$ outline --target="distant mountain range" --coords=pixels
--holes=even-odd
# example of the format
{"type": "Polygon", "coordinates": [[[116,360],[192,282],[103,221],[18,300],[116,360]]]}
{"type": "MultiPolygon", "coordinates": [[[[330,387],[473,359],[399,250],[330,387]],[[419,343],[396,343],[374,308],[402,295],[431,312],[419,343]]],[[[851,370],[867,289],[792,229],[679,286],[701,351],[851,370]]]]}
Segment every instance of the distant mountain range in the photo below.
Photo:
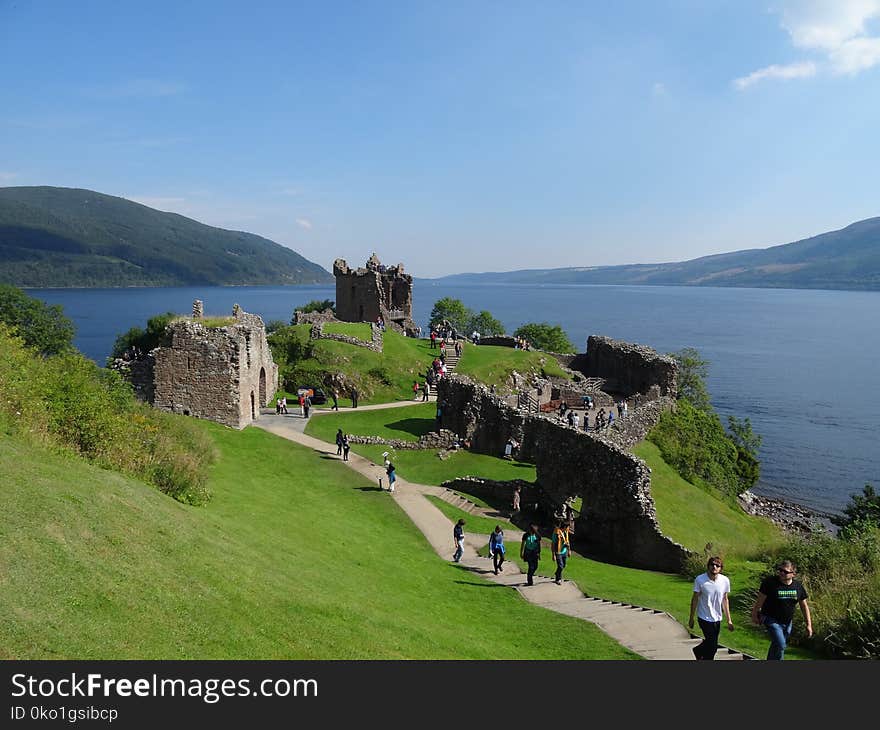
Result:
{"type": "Polygon", "coordinates": [[[53,187],[0,187],[0,282],[28,287],[106,287],[207,285],[276,285],[330,283],[334,279],[328,271],[288,248],[257,235],[211,227],[174,213],[161,212],[134,202],[88,190],[53,187]]]}
{"type": "Polygon", "coordinates": [[[673,285],[733,287],[880,290],[880,216],[854,223],[842,229],[795,242],[764,249],[752,249],[703,257],[684,262],[674,263],[522,270],[505,272],[470,273],[452,275],[433,280],[448,283],[507,283],[673,285]]]}

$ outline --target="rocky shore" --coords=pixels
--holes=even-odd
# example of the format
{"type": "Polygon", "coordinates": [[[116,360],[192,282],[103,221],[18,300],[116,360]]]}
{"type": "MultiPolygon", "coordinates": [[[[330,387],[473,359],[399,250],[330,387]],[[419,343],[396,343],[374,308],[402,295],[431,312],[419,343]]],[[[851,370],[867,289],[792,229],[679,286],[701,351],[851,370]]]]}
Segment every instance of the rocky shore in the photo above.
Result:
{"type": "Polygon", "coordinates": [[[746,512],[753,515],[766,517],[788,531],[800,534],[807,534],[817,531],[835,532],[835,528],[830,521],[830,515],[814,511],[800,505],[776,499],[760,496],[748,490],[739,496],[739,503],[746,512]]]}

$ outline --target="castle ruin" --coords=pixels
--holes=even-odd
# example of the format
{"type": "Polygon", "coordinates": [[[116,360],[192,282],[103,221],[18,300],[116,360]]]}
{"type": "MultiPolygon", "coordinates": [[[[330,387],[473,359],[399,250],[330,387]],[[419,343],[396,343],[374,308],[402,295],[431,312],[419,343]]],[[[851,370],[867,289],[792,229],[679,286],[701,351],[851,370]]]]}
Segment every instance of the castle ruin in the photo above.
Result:
{"type": "Polygon", "coordinates": [[[350,269],[344,259],[335,259],[332,271],[336,279],[336,316],[338,320],[350,322],[376,322],[380,318],[386,325],[410,335],[415,332],[415,325],[412,319],[412,276],[404,272],[403,263],[388,267],[382,264],[374,252],[364,268],[350,269]]]}
{"type": "Polygon", "coordinates": [[[195,300],[192,318],[182,318],[171,322],[166,329],[164,343],[132,362],[118,359],[114,365],[132,384],[138,396],[162,410],[211,420],[240,430],[260,417],[260,407],[268,405],[278,388],[278,369],[272,358],[263,321],[259,316],[245,312],[236,303],[231,318],[205,325],[202,301],[195,300]]]}

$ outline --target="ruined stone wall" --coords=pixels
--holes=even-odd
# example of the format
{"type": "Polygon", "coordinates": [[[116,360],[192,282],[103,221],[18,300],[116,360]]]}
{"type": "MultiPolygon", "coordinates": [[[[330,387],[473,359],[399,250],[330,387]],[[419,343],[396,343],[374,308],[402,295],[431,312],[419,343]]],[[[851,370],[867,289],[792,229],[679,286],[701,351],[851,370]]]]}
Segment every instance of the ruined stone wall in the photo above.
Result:
{"type": "Polygon", "coordinates": [[[153,405],[163,410],[212,420],[234,428],[242,428],[259,417],[259,408],[268,404],[278,387],[278,370],[272,358],[261,317],[243,311],[236,305],[234,311],[235,323],[226,327],[206,328],[197,320],[182,319],[171,323],[166,332],[168,344],[153,350],[151,354],[155,362],[153,369],[153,405]]]}
{"type": "Polygon", "coordinates": [[[514,348],[517,340],[510,336],[502,335],[500,336],[493,336],[481,337],[479,340],[479,345],[501,346],[505,347],[514,348]]]}
{"type": "Polygon", "coordinates": [[[667,571],[677,571],[688,552],[660,532],[650,491],[650,471],[645,464],[609,439],[573,429],[550,418],[515,410],[485,388],[461,376],[452,375],[440,381],[438,390],[442,408],[441,425],[471,439],[473,451],[498,456],[502,455],[508,438],[513,437],[520,445],[518,459],[536,464],[539,489],[551,504],[545,506],[548,513],[569,498],[582,497],[583,505],[577,525],[577,539],[594,551],[622,564],[667,571]]]}
{"type": "Polygon", "coordinates": [[[294,324],[298,325],[303,324],[312,324],[332,322],[338,321],[332,309],[327,309],[321,312],[310,312],[306,313],[299,311],[294,311],[294,324]]]}
{"type": "Polygon", "coordinates": [[[328,339],[338,341],[372,350],[381,353],[383,349],[383,336],[382,329],[375,323],[370,323],[371,331],[371,341],[367,342],[358,338],[338,333],[328,333],[324,331],[324,326],[325,322],[319,322],[311,326],[310,333],[310,339],[328,339]]]}
{"type": "Polygon", "coordinates": [[[580,372],[588,377],[596,377],[606,379],[606,390],[623,394],[648,393],[654,385],[659,389],[659,395],[673,397],[677,396],[677,364],[672,358],[660,355],[652,349],[641,345],[621,341],[602,336],[593,335],[588,338],[587,352],[576,356],[567,367],[580,372]]]}

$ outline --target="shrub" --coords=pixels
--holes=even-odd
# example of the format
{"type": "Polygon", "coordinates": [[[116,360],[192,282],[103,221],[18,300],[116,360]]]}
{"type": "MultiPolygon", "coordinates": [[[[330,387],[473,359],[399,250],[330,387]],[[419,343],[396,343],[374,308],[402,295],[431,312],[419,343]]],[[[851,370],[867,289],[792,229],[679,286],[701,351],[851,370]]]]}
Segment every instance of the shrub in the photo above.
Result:
{"type": "Polygon", "coordinates": [[[10,285],[0,284],[0,320],[21,337],[25,345],[36,350],[45,357],[70,350],[75,329],[73,323],[65,316],[60,305],[48,305],[38,299],[32,298],[19,289],[10,285]]]}
{"type": "Polygon", "coordinates": [[[573,353],[575,349],[564,330],[558,325],[551,325],[547,323],[529,323],[521,326],[514,332],[514,336],[526,339],[535,348],[551,352],[566,353],[573,353]]]}
{"type": "Polygon", "coordinates": [[[134,348],[146,353],[158,346],[164,341],[167,324],[180,316],[172,312],[167,312],[148,319],[146,330],[136,326],[117,337],[110,355],[110,359],[121,358],[127,350],[134,348]]]}
{"type": "Polygon", "coordinates": [[[0,411],[7,434],[24,437],[76,454],[98,465],[140,478],[182,502],[200,504],[208,499],[206,467],[213,460],[215,451],[211,441],[197,425],[185,419],[157,411],[135,399],[129,387],[115,371],[103,370],[77,352],[43,359],[0,324],[0,411]]]}

